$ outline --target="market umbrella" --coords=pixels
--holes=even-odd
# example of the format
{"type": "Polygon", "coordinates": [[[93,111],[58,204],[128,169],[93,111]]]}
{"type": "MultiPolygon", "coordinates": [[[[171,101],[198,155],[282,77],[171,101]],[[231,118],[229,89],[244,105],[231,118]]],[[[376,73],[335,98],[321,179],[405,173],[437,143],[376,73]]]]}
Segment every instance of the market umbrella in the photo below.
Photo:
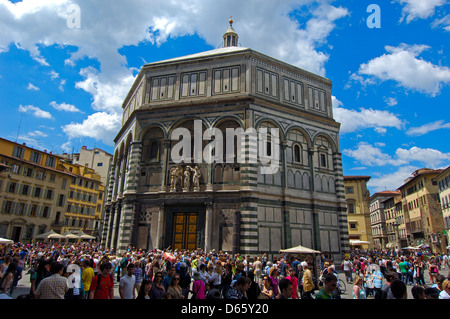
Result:
{"type": "Polygon", "coordinates": [[[50,231],[43,233],[34,237],[37,239],[41,239],[58,238],[65,238],[65,237],[57,233],[53,230],[50,230],[50,231]]]}
{"type": "Polygon", "coordinates": [[[0,237],[0,242],[1,244],[14,243],[14,241],[9,239],[3,238],[0,237]]]}
{"type": "Polygon", "coordinates": [[[410,246],[406,247],[402,248],[402,249],[409,250],[419,250],[420,248],[412,246],[410,246]]]}
{"type": "Polygon", "coordinates": [[[279,251],[283,253],[287,253],[296,254],[294,253],[302,254],[321,253],[320,251],[315,250],[300,245],[298,246],[282,250],[279,251]]]}
{"type": "Polygon", "coordinates": [[[72,239],[76,239],[80,238],[80,237],[74,234],[69,231],[65,232],[64,234],[61,234],[65,237],[64,238],[72,239]]]}
{"type": "Polygon", "coordinates": [[[97,237],[92,236],[87,234],[82,231],[76,234],[76,235],[83,239],[94,239],[97,237]]]}
{"type": "Polygon", "coordinates": [[[350,245],[360,245],[365,244],[369,244],[371,243],[367,241],[355,240],[350,240],[350,245]]]}
{"type": "Polygon", "coordinates": [[[62,235],[55,232],[56,233],[51,234],[46,237],[49,239],[62,239],[66,237],[62,235]]]}

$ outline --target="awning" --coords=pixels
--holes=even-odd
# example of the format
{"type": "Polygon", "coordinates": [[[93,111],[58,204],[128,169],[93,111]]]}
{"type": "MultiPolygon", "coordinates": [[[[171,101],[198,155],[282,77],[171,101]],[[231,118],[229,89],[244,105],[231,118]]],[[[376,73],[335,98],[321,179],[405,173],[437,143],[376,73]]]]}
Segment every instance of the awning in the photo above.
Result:
{"type": "Polygon", "coordinates": [[[357,240],[350,240],[350,245],[360,245],[365,244],[369,244],[371,243],[367,241],[357,240]]]}
{"type": "Polygon", "coordinates": [[[291,253],[296,254],[294,253],[301,254],[305,254],[318,253],[322,253],[319,251],[315,250],[299,245],[300,246],[293,247],[288,249],[280,250],[280,252],[285,253],[291,253]]]}
{"type": "Polygon", "coordinates": [[[76,234],[79,238],[86,239],[94,239],[97,237],[92,236],[87,234],[82,231],[80,231],[80,232],[76,234]]]}
{"type": "Polygon", "coordinates": [[[66,232],[63,234],[61,234],[65,237],[63,238],[75,239],[79,239],[80,237],[68,231],[66,232]]]}
{"type": "Polygon", "coordinates": [[[47,232],[36,236],[35,238],[38,239],[50,239],[61,238],[65,238],[64,236],[59,234],[52,230],[51,230],[47,232]]]}
{"type": "Polygon", "coordinates": [[[9,239],[3,238],[0,237],[0,244],[5,244],[14,243],[14,241],[9,239]]]}

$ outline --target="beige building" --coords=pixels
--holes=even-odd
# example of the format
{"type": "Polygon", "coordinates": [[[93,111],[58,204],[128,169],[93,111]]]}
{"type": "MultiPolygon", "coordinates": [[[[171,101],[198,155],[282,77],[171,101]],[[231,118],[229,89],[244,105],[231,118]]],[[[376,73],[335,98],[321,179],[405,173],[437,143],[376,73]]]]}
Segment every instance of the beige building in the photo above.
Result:
{"type": "Polygon", "coordinates": [[[422,245],[428,245],[433,252],[441,252],[445,251],[445,240],[443,240],[444,222],[441,206],[439,202],[439,198],[438,183],[433,179],[439,175],[443,170],[438,170],[424,168],[414,171],[412,176],[408,178],[402,186],[397,189],[401,191],[403,210],[405,216],[406,228],[410,236],[410,244],[415,246],[422,245]]]}
{"type": "Polygon", "coordinates": [[[389,197],[382,201],[382,203],[384,210],[386,229],[387,241],[386,248],[391,249],[400,249],[404,247],[408,246],[408,235],[406,227],[405,219],[403,214],[401,194],[400,191],[396,191],[397,194],[389,197]]]}
{"type": "Polygon", "coordinates": [[[107,184],[107,179],[113,157],[113,155],[101,149],[97,148],[89,149],[84,145],[79,152],[81,153],[73,154],[73,163],[78,164],[82,166],[86,166],[94,170],[98,174],[100,175],[102,184],[105,185],[107,184]]]}
{"type": "Polygon", "coordinates": [[[67,163],[63,158],[53,154],[0,138],[0,163],[10,168],[0,173],[0,236],[23,242],[31,242],[36,236],[51,230],[61,233],[68,231],[77,232],[83,231],[90,235],[98,236],[100,231],[101,212],[103,207],[104,187],[101,183],[100,176],[91,169],[80,165],[67,163]]]}
{"type": "Polygon", "coordinates": [[[73,164],[62,161],[59,164],[61,169],[65,171],[70,177],[67,187],[68,187],[67,198],[65,206],[64,220],[62,224],[62,233],[68,231],[76,233],[82,231],[93,236],[100,236],[101,219],[104,197],[104,186],[101,182],[101,177],[93,169],[83,166],[77,164],[73,164]]]}
{"type": "Polygon", "coordinates": [[[51,229],[58,231],[61,226],[60,221],[64,214],[65,204],[70,180],[70,176],[66,173],[57,169],[59,158],[55,155],[28,147],[24,144],[18,144],[0,137],[0,162],[9,166],[11,170],[0,172],[0,236],[23,242],[30,242],[34,237],[51,229]]]}
{"type": "Polygon", "coordinates": [[[374,248],[379,249],[383,249],[388,248],[388,235],[387,230],[384,209],[385,211],[385,205],[384,201],[389,198],[398,195],[398,192],[394,191],[382,191],[374,194],[370,197],[369,209],[370,213],[370,217],[373,239],[374,244],[374,248]]]}
{"type": "Polygon", "coordinates": [[[347,203],[347,221],[348,223],[350,246],[365,249],[373,247],[372,228],[371,230],[369,203],[370,193],[367,188],[367,183],[371,177],[369,176],[344,176],[345,199],[347,203]]]}
{"type": "Polygon", "coordinates": [[[450,229],[450,165],[432,180],[437,183],[442,211],[444,222],[445,233],[443,237],[446,239],[446,245],[448,246],[450,242],[450,233],[449,235],[450,229]]]}

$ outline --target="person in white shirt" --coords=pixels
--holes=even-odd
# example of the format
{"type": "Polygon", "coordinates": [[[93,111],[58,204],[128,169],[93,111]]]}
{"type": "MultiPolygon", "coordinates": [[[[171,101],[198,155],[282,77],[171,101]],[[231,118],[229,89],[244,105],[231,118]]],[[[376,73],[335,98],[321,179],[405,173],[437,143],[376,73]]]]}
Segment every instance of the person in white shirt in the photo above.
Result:
{"type": "Polygon", "coordinates": [[[443,288],[439,295],[439,299],[450,299],[450,280],[447,279],[446,281],[445,279],[442,285],[442,289],[443,288]]]}
{"type": "Polygon", "coordinates": [[[119,292],[121,299],[135,299],[135,291],[134,287],[135,283],[136,280],[134,275],[133,274],[134,269],[134,265],[135,264],[131,263],[127,265],[127,275],[120,278],[119,287],[119,292]]]}

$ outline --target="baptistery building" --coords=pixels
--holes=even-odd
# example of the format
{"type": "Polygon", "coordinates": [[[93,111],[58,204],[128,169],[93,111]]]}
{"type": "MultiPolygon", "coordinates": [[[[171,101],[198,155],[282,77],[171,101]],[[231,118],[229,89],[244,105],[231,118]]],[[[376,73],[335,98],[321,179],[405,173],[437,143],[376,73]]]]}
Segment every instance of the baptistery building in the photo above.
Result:
{"type": "Polygon", "coordinates": [[[279,250],[299,245],[328,252],[339,259],[343,250],[349,249],[345,199],[339,138],[340,124],[333,119],[331,94],[332,81],[240,45],[230,19],[230,25],[224,36],[223,48],[152,63],[143,66],[123,103],[122,126],[115,139],[115,150],[110,172],[105,208],[102,244],[121,252],[125,251],[128,245],[144,249],[213,249],[252,255],[263,254],[279,254],[279,250]]]}

